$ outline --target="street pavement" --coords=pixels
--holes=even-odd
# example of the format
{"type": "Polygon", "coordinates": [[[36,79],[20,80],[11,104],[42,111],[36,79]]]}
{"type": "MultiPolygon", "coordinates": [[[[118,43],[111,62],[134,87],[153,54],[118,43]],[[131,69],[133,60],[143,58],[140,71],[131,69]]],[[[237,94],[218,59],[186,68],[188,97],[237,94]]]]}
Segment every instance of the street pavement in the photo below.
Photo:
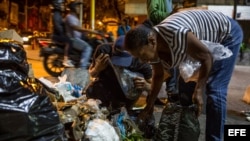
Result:
{"type": "MultiPolygon", "coordinates": [[[[233,73],[233,75],[230,82],[228,90],[227,109],[227,115],[226,124],[237,124],[250,125],[250,122],[246,120],[246,117],[240,112],[243,110],[250,110],[250,105],[242,101],[242,99],[244,95],[245,90],[250,83],[250,57],[250,53],[246,53],[245,55],[245,59],[244,60],[240,62],[237,59],[237,64],[233,73]]],[[[41,61],[42,59],[39,55],[39,49],[35,49],[33,50],[28,47],[25,47],[26,53],[27,51],[27,56],[28,60],[36,60],[41,61]]],[[[205,122],[206,118],[205,113],[204,111],[200,117],[199,117],[201,132],[200,136],[199,141],[205,141],[205,122]]],[[[156,121],[158,121],[161,115],[162,107],[160,106],[156,106],[155,109],[155,113],[156,121]]],[[[159,95],[162,97],[166,96],[165,95],[164,86],[159,95]]],[[[46,78],[50,79],[50,76],[46,78]]]]}

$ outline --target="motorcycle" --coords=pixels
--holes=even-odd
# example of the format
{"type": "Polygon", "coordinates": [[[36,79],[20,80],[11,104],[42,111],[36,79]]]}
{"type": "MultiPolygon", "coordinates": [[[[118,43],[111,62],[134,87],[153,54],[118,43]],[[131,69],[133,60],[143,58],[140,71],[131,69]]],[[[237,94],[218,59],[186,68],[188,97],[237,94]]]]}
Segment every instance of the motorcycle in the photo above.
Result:
{"type": "MultiPolygon", "coordinates": [[[[39,45],[40,47],[40,57],[43,57],[43,61],[42,63],[44,68],[47,73],[54,77],[59,77],[65,68],[64,64],[63,66],[64,54],[64,45],[61,44],[57,42],[55,42],[51,41],[53,42],[48,42],[48,44],[44,44],[44,43],[39,45]]],[[[93,52],[95,50],[97,46],[104,43],[113,42],[113,35],[110,33],[102,33],[98,34],[93,33],[89,34],[85,34],[85,38],[83,39],[93,48],[93,52]]],[[[81,56],[81,52],[80,52],[72,47],[69,52],[69,57],[73,64],[77,67],[79,66],[81,56]]]]}

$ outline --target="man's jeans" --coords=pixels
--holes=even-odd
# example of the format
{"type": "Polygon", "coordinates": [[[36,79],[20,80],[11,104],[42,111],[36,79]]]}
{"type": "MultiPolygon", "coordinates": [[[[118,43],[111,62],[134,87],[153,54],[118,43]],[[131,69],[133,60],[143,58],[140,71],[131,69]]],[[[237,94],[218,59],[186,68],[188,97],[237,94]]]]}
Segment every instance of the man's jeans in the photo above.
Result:
{"type": "Polygon", "coordinates": [[[176,68],[171,68],[169,74],[170,72],[171,77],[166,80],[166,89],[167,93],[176,94],[178,94],[178,84],[179,70],[176,68]]]}
{"type": "Polygon", "coordinates": [[[227,47],[232,51],[233,55],[230,57],[222,60],[216,61],[214,63],[207,82],[206,91],[207,98],[206,107],[206,141],[222,141],[223,139],[224,130],[224,126],[226,118],[227,106],[227,99],[228,87],[234,68],[235,64],[243,37],[243,34],[241,28],[238,24],[237,22],[230,18],[231,24],[232,22],[231,32],[227,37],[221,44],[222,44],[226,47],[227,47]]]}
{"type": "Polygon", "coordinates": [[[85,41],[80,39],[81,38],[74,38],[73,41],[73,46],[74,46],[80,49],[82,53],[81,54],[80,67],[86,69],[87,69],[90,63],[89,62],[91,58],[92,54],[92,50],[93,50],[91,46],[85,41]]]}

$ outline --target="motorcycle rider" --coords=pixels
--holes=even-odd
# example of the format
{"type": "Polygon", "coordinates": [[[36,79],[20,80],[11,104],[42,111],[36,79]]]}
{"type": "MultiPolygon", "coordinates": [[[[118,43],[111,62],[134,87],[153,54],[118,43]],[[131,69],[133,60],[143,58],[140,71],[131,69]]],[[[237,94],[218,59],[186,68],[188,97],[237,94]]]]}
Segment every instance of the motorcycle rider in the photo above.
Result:
{"type": "Polygon", "coordinates": [[[80,26],[80,22],[77,15],[78,15],[78,10],[77,10],[80,4],[82,4],[82,3],[74,1],[73,1],[68,4],[69,12],[66,16],[65,18],[65,22],[66,32],[68,37],[71,38],[73,48],[79,49],[79,51],[82,51],[80,63],[80,67],[85,69],[88,68],[90,59],[92,54],[92,48],[87,42],[82,39],[84,35],[83,33],[87,32],[96,34],[100,34],[98,32],[91,30],[84,29],[80,26]]]}
{"type": "Polygon", "coordinates": [[[52,1],[53,9],[53,27],[53,31],[52,40],[58,44],[62,44],[64,47],[64,58],[63,65],[66,67],[74,67],[74,66],[71,61],[71,60],[68,59],[68,50],[71,44],[70,39],[70,38],[66,36],[65,27],[62,14],[65,10],[64,4],[64,0],[54,0],[52,1]]]}

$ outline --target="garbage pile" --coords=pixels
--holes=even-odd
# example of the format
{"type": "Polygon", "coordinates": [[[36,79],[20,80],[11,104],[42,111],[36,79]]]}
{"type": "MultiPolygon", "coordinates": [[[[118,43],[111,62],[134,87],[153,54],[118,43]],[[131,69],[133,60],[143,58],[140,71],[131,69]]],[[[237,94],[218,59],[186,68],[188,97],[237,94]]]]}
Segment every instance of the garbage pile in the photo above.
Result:
{"type": "Polygon", "coordinates": [[[0,43],[0,99],[0,141],[12,141],[16,140],[21,141],[35,140],[58,141],[77,141],[81,140],[96,141],[139,141],[143,140],[142,133],[137,127],[135,123],[129,117],[125,108],[121,108],[120,112],[113,114],[105,107],[100,107],[101,101],[94,99],[87,99],[82,93],[82,87],[70,83],[66,81],[66,76],[61,77],[59,82],[54,84],[44,78],[38,79],[30,76],[30,66],[27,61],[26,53],[23,47],[19,42],[11,40],[2,40],[0,43]]]}
{"type": "Polygon", "coordinates": [[[72,141],[84,140],[95,141],[140,141],[144,140],[141,132],[133,120],[129,116],[125,107],[122,107],[119,112],[115,114],[111,114],[107,107],[100,107],[101,101],[97,99],[87,99],[85,95],[82,94],[83,89],[79,86],[74,85],[67,81],[67,76],[65,75],[59,78],[59,82],[53,84],[42,78],[41,81],[47,85],[50,85],[51,88],[57,91],[56,95],[52,99],[53,103],[57,109],[60,119],[63,124],[65,128],[65,133],[67,138],[72,141]]]}

